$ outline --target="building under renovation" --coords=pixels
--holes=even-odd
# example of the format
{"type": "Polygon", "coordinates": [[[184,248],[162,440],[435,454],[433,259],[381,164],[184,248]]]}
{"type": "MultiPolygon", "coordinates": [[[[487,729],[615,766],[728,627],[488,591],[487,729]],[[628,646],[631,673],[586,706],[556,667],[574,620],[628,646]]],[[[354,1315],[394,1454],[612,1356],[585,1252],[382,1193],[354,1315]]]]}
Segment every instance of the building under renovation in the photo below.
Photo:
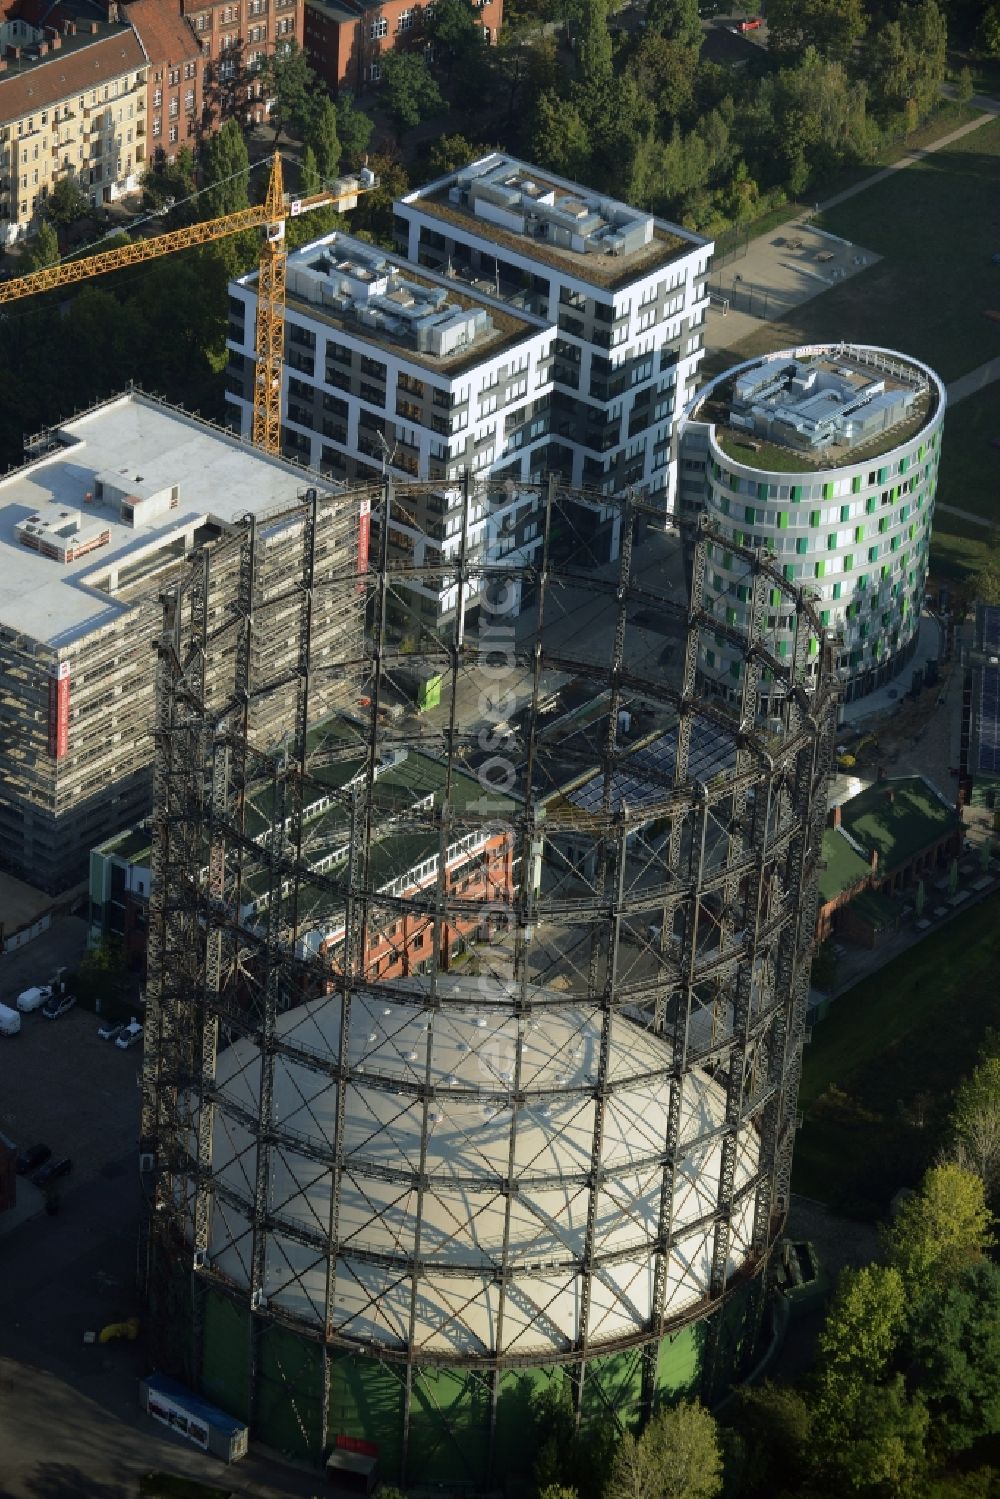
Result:
{"type": "MultiPolygon", "coordinates": [[[[387,541],[395,509],[420,500],[391,482],[353,496],[350,513],[377,502],[386,518],[380,550],[354,578],[368,620],[361,664],[351,637],[316,637],[338,579],[312,572],[314,511],[306,513],[287,560],[302,581],[280,626],[296,663],[293,676],[247,647],[272,635],[275,603],[259,585],[263,534],[247,522],[219,543],[210,574],[195,564],[167,598],[159,652],[141,1169],[148,1209],[141,1248],[155,1361],[248,1425],[256,1439],[317,1464],[367,1466],[381,1479],[449,1485],[464,1493],[529,1481],[534,1401],[548,1387],[564,1388],[585,1423],[627,1425],[681,1391],[713,1397],[745,1369],[758,1333],[769,1255],[785,1219],[833,726],[832,651],[809,598],[762,555],[742,550],[754,604],[741,628],[704,612],[709,532],[696,536],[691,606],[673,599],[656,559],[677,537],[646,531],[647,504],[622,497],[617,563],[564,544],[554,564],[548,540],[570,528],[577,503],[553,481],[532,496],[544,526],[541,562],[448,558],[459,596],[453,618],[437,627],[393,625],[416,564],[394,571],[387,541]],[[739,703],[703,702],[694,689],[702,629],[742,649],[746,667],[739,703]],[[337,675],[357,674],[352,703],[312,730],[312,694],[337,675]],[[253,730],[257,704],[291,689],[289,730],[278,747],[253,730]],[[764,668],[783,679],[781,722],[757,733],[757,691],[764,668]],[[779,658],[766,619],[772,590],[792,623],[794,650],[779,658]],[[420,668],[438,684],[419,712],[398,685],[420,668]]],[[[508,504],[509,489],[466,481],[467,503],[508,504]]],[[[432,589],[443,563],[423,562],[432,589]]]]}
{"type": "MultiPolygon", "coordinates": [[[[259,572],[255,584],[273,604],[274,629],[249,643],[250,655],[275,678],[274,690],[254,702],[249,719],[258,733],[277,732],[288,711],[288,678],[297,668],[298,635],[283,627],[289,576],[298,590],[306,508],[316,511],[313,566],[321,576],[339,579],[312,622],[316,667],[337,640],[338,663],[360,652],[363,601],[356,584],[359,549],[365,549],[367,521],[294,465],[262,454],[231,434],[134,392],[100,405],[36,440],[28,463],[0,479],[0,857],[8,867],[46,889],[58,890],[85,876],[90,847],[149,813],[156,639],[162,627],[160,595],[179,575],[189,576],[192,559],[211,571],[213,550],[229,535],[255,529],[259,572]]],[[[312,700],[316,716],[345,693],[344,671],[316,672],[312,700]]],[[[234,604],[225,593],[232,573],[220,593],[211,581],[207,619],[212,622],[234,604]]],[[[226,667],[214,656],[208,679],[226,667]]]]}

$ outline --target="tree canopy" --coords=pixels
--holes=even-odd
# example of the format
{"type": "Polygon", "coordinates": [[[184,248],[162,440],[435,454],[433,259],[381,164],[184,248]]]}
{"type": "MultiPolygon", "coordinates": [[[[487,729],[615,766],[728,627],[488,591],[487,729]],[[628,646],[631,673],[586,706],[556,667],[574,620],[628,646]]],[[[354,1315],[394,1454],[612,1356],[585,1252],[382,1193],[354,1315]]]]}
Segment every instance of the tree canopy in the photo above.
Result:
{"type": "Polygon", "coordinates": [[[901,1205],[894,1221],[884,1233],[884,1246],[890,1265],[896,1268],[909,1295],[920,1295],[969,1264],[981,1260],[994,1241],[983,1181],[972,1172],[952,1162],[933,1167],[926,1173],[919,1190],[901,1205]]]}
{"type": "Polygon", "coordinates": [[[383,93],[399,136],[443,108],[443,100],[438,86],[424,57],[418,53],[391,51],[384,56],[382,63],[383,93]]]}
{"type": "Polygon", "coordinates": [[[342,152],[338,126],[338,110],[331,99],[324,95],[317,106],[310,121],[304,137],[305,148],[311,150],[319,179],[325,183],[332,182],[338,174],[342,152]]]}
{"type": "Polygon", "coordinates": [[[266,96],[274,102],[270,119],[275,131],[274,139],[276,144],[283,131],[302,139],[307,135],[314,117],[319,89],[315,75],[307,60],[306,55],[294,40],[288,40],[263,57],[257,66],[257,77],[261,81],[266,96]]]}

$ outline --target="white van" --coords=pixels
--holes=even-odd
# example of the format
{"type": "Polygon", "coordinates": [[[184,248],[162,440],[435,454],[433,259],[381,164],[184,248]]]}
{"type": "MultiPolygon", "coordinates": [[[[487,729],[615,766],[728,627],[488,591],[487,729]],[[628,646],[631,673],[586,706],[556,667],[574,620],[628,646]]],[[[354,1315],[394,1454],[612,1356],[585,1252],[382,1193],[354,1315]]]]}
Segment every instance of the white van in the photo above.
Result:
{"type": "Polygon", "coordinates": [[[28,988],[17,997],[17,1008],[22,1012],[30,1012],[38,1009],[52,997],[53,988],[50,984],[28,988]]]}
{"type": "Polygon", "coordinates": [[[0,1035],[7,1036],[17,1035],[21,1028],[21,1016],[17,1011],[4,1005],[0,1004],[0,1035]]]}

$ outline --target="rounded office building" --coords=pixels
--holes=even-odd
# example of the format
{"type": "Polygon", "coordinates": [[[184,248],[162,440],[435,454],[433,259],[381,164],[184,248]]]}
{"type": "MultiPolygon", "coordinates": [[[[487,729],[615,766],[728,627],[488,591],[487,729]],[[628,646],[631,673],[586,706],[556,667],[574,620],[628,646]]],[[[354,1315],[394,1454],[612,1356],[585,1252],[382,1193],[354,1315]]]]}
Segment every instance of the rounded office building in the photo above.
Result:
{"type": "MultiPolygon", "coordinates": [[[[730,625],[743,621],[750,606],[750,579],[729,543],[770,552],[786,580],[811,591],[824,625],[838,637],[837,666],[846,702],[862,697],[897,675],[916,647],[926,577],[946,394],[941,380],[930,368],[902,354],[867,345],[827,344],[786,350],[749,361],[713,379],[691,402],[680,425],[677,508],[688,519],[702,512],[717,537],[710,559],[708,602],[719,618],[730,625]]],[[[722,635],[704,642],[698,663],[703,686],[732,701],[739,696],[742,662],[722,635]]],[[[776,594],[762,602],[778,656],[787,657],[792,640],[776,594]]],[[[764,674],[761,709],[766,715],[772,697],[764,674]]]]}
{"type": "Polygon", "coordinates": [[[237,531],[168,599],[159,695],[143,1118],[148,1324],[155,1363],[249,1426],[251,1437],[303,1460],[461,1494],[527,1491],[541,1394],[550,1389],[572,1403],[584,1427],[632,1426],[681,1392],[718,1397],[755,1361],[770,1255],[786,1215],[835,697],[829,647],[808,689],[802,670],[823,630],[815,610],[772,564],[743,549],[743,560],[794,621],[780,727],[756,728],[757,637],[734,626],[726,636],[749,662],[741,714],[699,696],[695,681],[708,534],[695,538],[695,608],[673,598],[664,570],[681,543],[638,498],[615,500],[623,544],[613,566],[591,548],[578,490],[466,484],[465,505],[528,508],[543,531],[545,566],[515,548],[392,568],[388,530],[395,514],[415,515],[430,486],[344,491],[310,502],[375,514],[381,530],[361,559],[321,546],[309,502],[274,534],[237,531]],[[443,567],[457,581],[455,619],[398,627],[414,582],[439,590],[443,567]],[[297,701],[278,744],[246,729],[250,707],[289,689],[297,701]],[[274,673],[245,646],[275,631],[299,643],[301,671],[274,673]],[[365,643],[335,623],[353,606],[363,615],[365,643]]]}

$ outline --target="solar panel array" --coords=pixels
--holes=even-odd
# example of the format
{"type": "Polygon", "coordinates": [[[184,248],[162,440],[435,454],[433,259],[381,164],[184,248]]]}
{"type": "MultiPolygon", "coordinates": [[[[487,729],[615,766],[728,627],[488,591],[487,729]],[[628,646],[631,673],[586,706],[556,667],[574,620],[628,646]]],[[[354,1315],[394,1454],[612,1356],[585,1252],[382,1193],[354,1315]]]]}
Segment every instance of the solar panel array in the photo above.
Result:
{"type": "MultiPolygon", "coordinates": [[[[620,810],[623,799],[631,812],[662,801],[666,791],[673,783],[678,730],[674,727],[652,742],[637,749],[628,756],[627,769],[623,766],[613,773],[611,803],[613,812],[620,810]]],[[[698,721],[692,726],[687,780],[706,781],[734,765],[735,753],[732,741],[710,725],[698,721]]],[[[602,807],[604,778],[598,773],[583,785],[568,792],[567,799],[584,811],[597,811],[602,807]]]]}
{"type": "MultiPolygon", "coordinates": [[[[978,670],[979,684],[977,707],[977,725],[978,749],[975,768],[979,772],[989,774],[1000,774],[1000,667],[984,666],[978,670]]],[[[1000,631],[1000,610],[993,610],[996,620],[996,627],[1000,631]]]]}

